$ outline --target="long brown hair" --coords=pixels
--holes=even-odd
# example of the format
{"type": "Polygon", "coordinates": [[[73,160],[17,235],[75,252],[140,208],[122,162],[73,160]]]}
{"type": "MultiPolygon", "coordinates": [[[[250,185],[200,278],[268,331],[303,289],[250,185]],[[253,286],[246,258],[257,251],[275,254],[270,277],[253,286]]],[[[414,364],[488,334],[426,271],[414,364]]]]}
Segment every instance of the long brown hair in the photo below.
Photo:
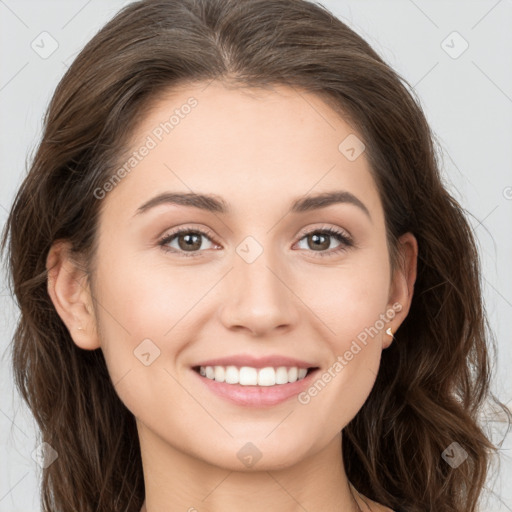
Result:
{"type": "Polygon", "coordinates": [[[357,129],[362,137],[385,212],[388,245],[393,268],[397,266],[397,237],[410,230],[416,237],[419,248],[417,277],[410,311],[389,348],[382,353],[381,366],[372,392],[357,415],[343,430],[343,456],[348,478],[361,493],[395,510],[450,512],[475,512],[495,448],[479,421],[483,404],[492,401],[505,411],[510,428],[510,412],[490,392],[491,372],[489,349],[495,344],[483,306],[479,254],[463,209],[443,187],[435,140],[412,89],[362,38],[322,6],[302,0],[146,0],[126,6],[85,46],[59,83],[45,117],[44,132],[29,171],[15,198],[2,239],[2,252],[7,247],[10,284],[21,311],[13,342],[13,365],[17,388],[35,416],[43,437],[60,455],[43,473],[42,500],[44,511],[139,511],[144,498],[143,474],[135,420],[114,391],[101,350],[87,351],[77,348],[47,294],[46,256],[54,240],[69,240],[77,257],[93,277],[99,201],[93,192],[112,176],[139,120],[154,99],[174,86],[219,80],[237,87],[267,87],[277,83],[319,95],[357,129]],[[456,441],[469,457],[456,468],[445,462],[441,453],[456,441]]]}

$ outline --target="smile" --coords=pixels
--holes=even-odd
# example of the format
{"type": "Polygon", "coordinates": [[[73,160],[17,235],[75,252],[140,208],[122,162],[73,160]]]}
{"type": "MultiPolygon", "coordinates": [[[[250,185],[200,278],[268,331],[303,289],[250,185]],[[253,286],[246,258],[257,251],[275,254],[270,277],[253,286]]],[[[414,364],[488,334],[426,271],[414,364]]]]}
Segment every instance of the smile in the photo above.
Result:
{"type": "Polygon", "coordinates": [[[277,367],[272,367],[256,368],[248,366],[238,367],[231,365],[229,366],[200,366],[198,370],[201,375],[209,379],[222,383],[246,386],[275,386],[293,383],[306,377],[308,369],[294,366],[290,367],[281,366],[277,367]]]}
{"type": "Polygon", "coordinates": [[[320,371],[318,367],[301,368],[294,366],[282,366],[270,367],[266,366],[258,368],[246,366],[223,365],[201,365],[192,368],[194,374],[200,379],[201,385],[220,398],[238,406],[253,407],[262,407],[275,406],[288,400],[294,399],[311,384],[316,374],[320,371]]]}

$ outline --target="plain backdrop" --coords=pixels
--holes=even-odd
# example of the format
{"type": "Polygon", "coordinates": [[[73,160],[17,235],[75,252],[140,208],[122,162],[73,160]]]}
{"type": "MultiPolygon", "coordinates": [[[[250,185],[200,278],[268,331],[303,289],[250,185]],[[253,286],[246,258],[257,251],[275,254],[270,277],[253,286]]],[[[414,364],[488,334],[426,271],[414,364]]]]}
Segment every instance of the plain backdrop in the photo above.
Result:
{"type": "MultiPolygon", "coordinates": [[[[512,397],[512,376],[509,368],[512,362],[512,270],[512,0],[447,1],[405,0],[323,0],[323,4],[366,39],[374,48],[414,89],[432,127],[442,146],[443,175],[448,189],[466,210],[479,242],[483,271],[483,285],[487,311],[498,342],[497,366],[493,389],[503,402],[510,404],[512,397]]],[[[42,116],[58,82],[81,48],[119,9],[130,2],[118,0],[0,0],[0,222],[3,227],[14,197],[41,134],[42,116]]],[[[1,316],[0,329],[0,512],[39,511],[39,467],[31,456],[38,443],[33,419],[14,389],[10,363],[9,345],[19,315],[3,274],[0,283],[1,316]]],[[[512,511],[512,490],[504,484],[512,481],[511,436],[503,437],[505,423],[489,420],[488,426],[496,443],[500,443],[501,469],[488,481],[482,510],[491,512],[512,511]]]]}

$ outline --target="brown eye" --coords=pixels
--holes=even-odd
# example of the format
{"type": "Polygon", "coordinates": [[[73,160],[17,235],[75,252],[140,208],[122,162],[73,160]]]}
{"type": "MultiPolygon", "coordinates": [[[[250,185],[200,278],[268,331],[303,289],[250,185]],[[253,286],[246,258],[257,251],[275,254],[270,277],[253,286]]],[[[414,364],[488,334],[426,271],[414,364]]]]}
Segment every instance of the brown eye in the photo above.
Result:
{"type": "Polygon", "coordinates": [[[203,243],[203,238],[205,238],[212,242],[209,233],[197,229],[193,230],[188,228],[182,228],[166,236],[160,240],[159,245],[166,251],[176,253],[183,256],[194,256],[199,255],[202,251],[200,250],[203,243]],[[172,247],[170,244],[177,240],[178,247],[172,247]]]}
{"type": "Polygon", "coordinates": [[[190,250],[199,249],[202,244],[202,235],[195,233],[187,233],[181,234],[176,235],[180,249],[187,251],[190,250]]]}
{"type": "Polygon", "coordinates": [[[317,230],[306,233],[301,239],[301,241],[305,239],[307,240],[307,248],[314,252],[318,253],[319,256],[327,256],[337,254],[355,245],[354,244],[350,237],[344,233],[333,228],[326,228],[328,229],[317,230]],[[328,251],[329,247],[331,244],[331,238],[335,238],[340,244],[332,250],[328,251]]]}
{"type": "Polygon", "coordinates": [[[311,241],[311,244],[308,244],[310,248],[325,250],[329,249],[330,243],[330,235],[322,233],[314,233],[307,236],[308,241],[311,241]]]}
{"type": "MultiPolygon", "coordinates": [[[[203,239],[204,238],[212,242],[212,235],[208,232],[203,231],[199,229],[181,228],[167,235],[160,240],[159,244],[164,251],[178,254],[180,256],[200,256],[205,249],[201,250],[203,239]],[[178,245],[173,247],[170,244],[176,241],[178,245]]],[[[327,228],[323,229],[318,229],[305,234],[300,240],[307,240],[307,250],[315,253],[319,256],[330,256],[335,255],[354,246],[352,239],[342,231],[332,228],[327,228]],[[336,239],[339,243],[334,249],[329,250],[332,238],[336,239]]]]}

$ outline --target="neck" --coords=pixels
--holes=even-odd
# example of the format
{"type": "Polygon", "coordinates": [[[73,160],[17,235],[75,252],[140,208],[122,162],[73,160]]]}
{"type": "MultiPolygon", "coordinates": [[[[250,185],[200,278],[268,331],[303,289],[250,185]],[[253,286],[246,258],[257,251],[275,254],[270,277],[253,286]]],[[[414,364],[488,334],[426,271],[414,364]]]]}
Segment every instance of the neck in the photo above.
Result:
{"type": "Polygon", "coordinates": [[[165,442],[154,434],[138,424],[144,475],[146,498],[141,512],[173,512],[178,511],[201,512],[238,512],[243,504],[244,512],[257,512],[264,510],[271,512],[302,512],[306,510],[328,510],[350,512],[367,511],[357,493],[353,493],[345,472],[342,458],[341,433],[335,436],[326,447],[295,464],[278,468],[261,466],[259,470],[255,468],[239,471],[212,465],[202,459],[183,452],[165,442]]]}

